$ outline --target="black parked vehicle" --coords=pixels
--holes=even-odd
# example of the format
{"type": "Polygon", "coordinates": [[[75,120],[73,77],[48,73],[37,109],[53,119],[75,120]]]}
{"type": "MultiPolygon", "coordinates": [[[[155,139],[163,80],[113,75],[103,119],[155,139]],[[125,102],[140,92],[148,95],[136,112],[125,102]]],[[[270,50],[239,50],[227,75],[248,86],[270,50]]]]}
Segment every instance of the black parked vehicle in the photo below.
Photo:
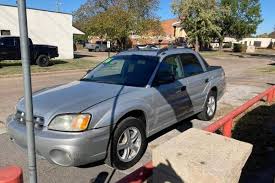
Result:
{"type": "MultiPolygon", "coordinates": [[[[42,67],[46,67],[50,65],[50,58],[54,58],[59,56],[58,51],[58,47],[54,46],[46,45],[39,45],[33,44],[32,40],[30,38],[29,40],[30,54],[31,60],[31,64],[36,64],[42,67]]],[[[3,60],[20,60],[21,58],[20,45],[20,39],[19,37],[9,36],[0,36],[0,61],[3,60]]]]}

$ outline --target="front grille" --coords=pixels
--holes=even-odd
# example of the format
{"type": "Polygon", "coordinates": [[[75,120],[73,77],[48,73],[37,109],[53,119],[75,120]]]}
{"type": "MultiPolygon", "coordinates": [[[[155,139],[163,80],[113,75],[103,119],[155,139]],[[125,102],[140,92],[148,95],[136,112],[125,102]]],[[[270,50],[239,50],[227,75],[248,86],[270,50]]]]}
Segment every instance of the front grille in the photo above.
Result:
{"type": "MultiPolygon", "coordinates": [[[[34,122],[34,127],[38,129],[42,129],[43,127],[44,122],[44,118],[42,117],[36,116],[35,115],[33,120],[34,122]]],[[[17,120],[20,123],[25,125],[26,124],[25,113],[26,112],[18,111],[17,111],[15,115],[16,122],[17,120]]]]}

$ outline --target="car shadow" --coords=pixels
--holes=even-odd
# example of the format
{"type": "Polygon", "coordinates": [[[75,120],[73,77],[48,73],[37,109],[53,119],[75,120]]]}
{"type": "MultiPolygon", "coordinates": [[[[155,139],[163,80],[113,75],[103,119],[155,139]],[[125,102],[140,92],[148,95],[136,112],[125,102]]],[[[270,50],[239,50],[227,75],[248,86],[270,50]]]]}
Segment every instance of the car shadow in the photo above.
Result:
{"type": "Polygon", "coordinates": [[[249,158],[242,172],[240,183],[270,183],[275,181],[275,114],[275,104],[270,106],[262,105],[245,114],[236,124],[232,134],[232,138],[253,144],[253,148],[252,153],[249,158]]]}
{"type": "Polygon", "coordinates": [[[56,65],[67,64],[68,62],[69,61],[60,60],[52,60],[50,63],[51,67],[52,65],[56,65]]]}
{"type": "Polygon", "coordinates": [[[97,177],[93,178],[88,182],[90,183],[109,183],[113,182],[112,179],[115,174],[116,170],[117,169],[113,169],[110,175],[109,174],[109,173],[104,171],[98,174],[97,177]]]}
{"type": "Polygon", "coordinates": [[[191,117],[191,118],[186,119],[179,122],[159,132],[153,135],[148,138],[148,142],[152,142],[153,141],[170,132],[171,131],[176,130],[182,133],[183,132],[193,127],[193,125],[191,121],[194,119],[195,119],[195,117],[191,117]]]}
{"type": "Polygon", "coordinates": [[[9,67],[13,67],[22,66],[22,63],[19,61],[0,61],[0,68],[9,67]]]}

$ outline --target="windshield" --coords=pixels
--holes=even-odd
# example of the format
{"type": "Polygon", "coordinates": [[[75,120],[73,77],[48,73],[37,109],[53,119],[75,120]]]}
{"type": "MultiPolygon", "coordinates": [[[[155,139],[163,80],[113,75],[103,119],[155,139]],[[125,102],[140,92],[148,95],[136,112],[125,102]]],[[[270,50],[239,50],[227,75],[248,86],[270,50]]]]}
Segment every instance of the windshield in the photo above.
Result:
{"type": "Polygon", "coordinates": [[[88,81],[106,83],[123,85],[141,87],[145,87],[149,81],[150,78],[158,63],[158,58],[159,57],[134,55],[128,56],[116,56],[108,59],[101,64],[85,76],[81,81],[88,81]]]}

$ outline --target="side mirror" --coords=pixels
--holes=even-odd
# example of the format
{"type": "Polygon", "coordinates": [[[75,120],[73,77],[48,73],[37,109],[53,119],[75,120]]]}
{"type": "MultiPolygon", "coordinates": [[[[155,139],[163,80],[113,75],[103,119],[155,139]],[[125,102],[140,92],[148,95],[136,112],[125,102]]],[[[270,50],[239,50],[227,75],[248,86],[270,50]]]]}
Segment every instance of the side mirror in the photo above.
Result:
{"type": "Polygon", "coordinates": [[[175,82],[175,76],[173,74],[164,72],[165,73],[159,73],[156,78],[154,84],[155,82],[155,85],[167,84],[175,82]]]}

